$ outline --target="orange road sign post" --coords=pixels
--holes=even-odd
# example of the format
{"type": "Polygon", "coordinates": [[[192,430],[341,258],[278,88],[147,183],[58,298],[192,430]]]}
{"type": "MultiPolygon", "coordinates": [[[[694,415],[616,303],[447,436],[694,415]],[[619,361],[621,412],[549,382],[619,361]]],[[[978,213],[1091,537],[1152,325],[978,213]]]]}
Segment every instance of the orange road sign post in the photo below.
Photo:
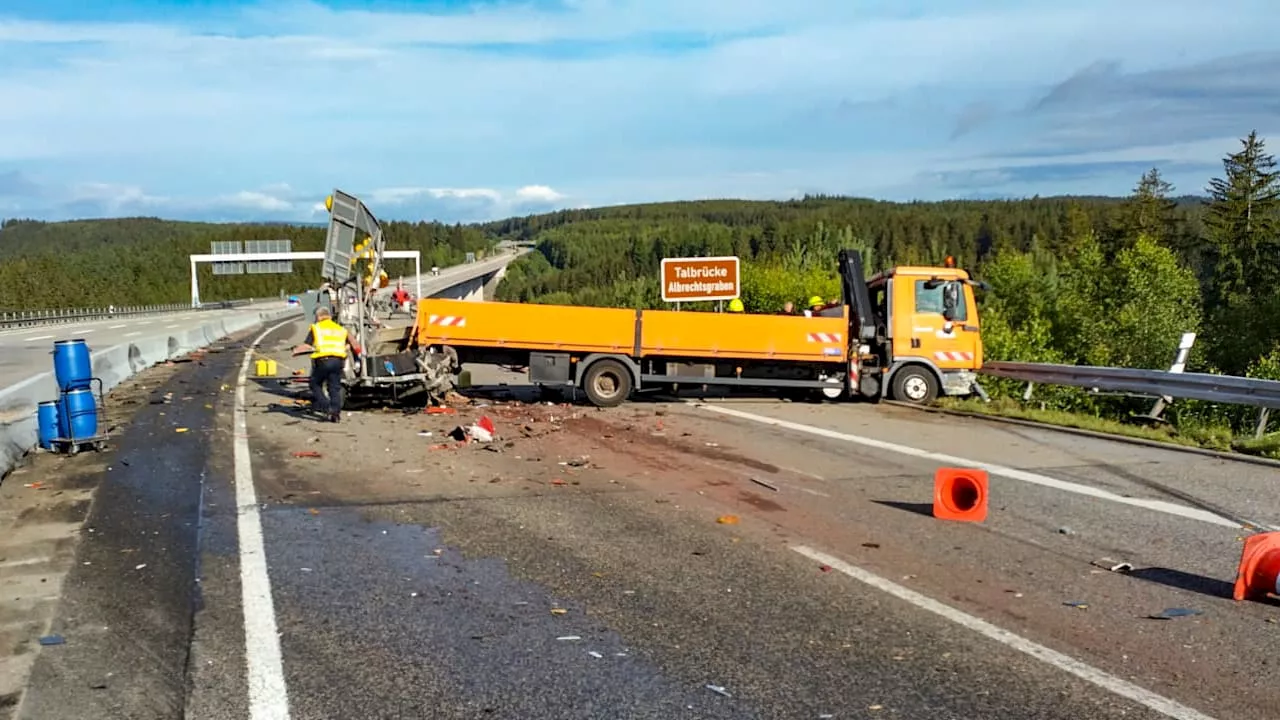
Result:
{"type": "Polygon", "coordinates": [[[661,262],[661,292],[663,301],[669,303],[730,300],[740,297],[740,267],[739,258],[735,256],[715,257],[683,258],[664,258],[661,262]]]}

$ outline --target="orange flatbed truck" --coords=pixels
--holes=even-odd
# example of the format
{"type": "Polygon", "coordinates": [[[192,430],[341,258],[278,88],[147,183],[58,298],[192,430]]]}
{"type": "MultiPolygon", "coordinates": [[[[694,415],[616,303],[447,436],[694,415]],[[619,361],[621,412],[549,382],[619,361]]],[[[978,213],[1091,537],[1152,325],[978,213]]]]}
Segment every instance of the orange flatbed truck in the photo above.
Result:
{"type": "Polygon", "coordinates": [[[420,352],[448,361],[454,374],[470,363],[527,367],[531,383],[581,388],[592,403],[604,407],[618,406],[634,392],[680,385],[746,386],[818,390],[831,399],[854,397],[878,400],[885,396],[912,403],[928,403],[940,395],[984,394],[975,376],[982,363],[982,346],[973,287],[983,286],[955,267],[900,267],[864,280],[860,253],[846,249],[839,256],[843,302],[811,317],[780,315],[630,309],[435,299],[420,299],[414,335],[420,352]]]}

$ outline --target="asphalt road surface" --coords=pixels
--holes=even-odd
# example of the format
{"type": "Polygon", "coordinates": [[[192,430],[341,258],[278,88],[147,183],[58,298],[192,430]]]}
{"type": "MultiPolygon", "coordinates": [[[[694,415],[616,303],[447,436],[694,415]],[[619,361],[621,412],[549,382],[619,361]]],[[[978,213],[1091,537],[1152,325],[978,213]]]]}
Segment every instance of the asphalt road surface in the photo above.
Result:
{"type": "MultiPolygon", "coordinates": [[[[1280,678],[1272,658],[1280,633],[1280,607],[1229,599],[1245,528],[1280,526],[1276,468],[896,408],[773,401],[636,402],[608,411],[546,399],[528,403],[518,388],[481,388],[450,414],[356,408],[335,425],[307,418],[287,385],[247,379],[237,428],[234,392],[241,351],[233,348],[177,370],[149,391],[169,404],[140,404],[117,440],[73,560],[67,560],[61,609],[49,625],[67,644],[39,649],[15,717],[362,718],[1259,718],[1280,707],[1280,678]],[[981,524],[938,521],[929,515],[934,471],[941,466],[979,464],[991,472],[990,516],[981,524]],[[483,416],[494,422],[496,441],[459,444],[448,433],[483,416]],[[1167,608],[1193,612],[1160,620],[1167,608]]],[[[283,361],[306,327],[294,321],[268,336],[262,347],[283,361]]],[[[41,475],[54,487],[84,459],[71,458],[41,475]]]]}

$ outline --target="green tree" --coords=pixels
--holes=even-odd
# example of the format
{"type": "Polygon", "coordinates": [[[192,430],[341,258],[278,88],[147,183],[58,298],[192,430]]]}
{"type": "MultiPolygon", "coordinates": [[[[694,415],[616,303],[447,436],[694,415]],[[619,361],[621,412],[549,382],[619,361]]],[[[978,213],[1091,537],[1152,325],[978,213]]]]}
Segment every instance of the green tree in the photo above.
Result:
{"type": "Polygon", "coordinates": [[[1158,168],[1153,168],[1143,174],[1130,196],[1119,209],[1112,229],[1116,240],[1117,250],[1126,246],[1140,236],[1145,236],[1168,245],[1172,243],[1178,232],[1177,203],[1170,199],[1174,186],[1162,177],[1158,168]]]}
{"type": "Polygon", "coordinates": [[[1280,269],[1277,265],[1277,252],[1280,248],[1280,177],[1274,156],[1265,152],[1265,142],[1254,131],[1241,141],[1242,149],[1224,158],[1224,176],[1210,180],[1208,188],[1211,197],[1205,222],[1209,242],[1215,251],[1217,263],[1215,282],[1218,300],[1237,294],[1248,294],[1251,289],[1280,280],[1280,269]]]}

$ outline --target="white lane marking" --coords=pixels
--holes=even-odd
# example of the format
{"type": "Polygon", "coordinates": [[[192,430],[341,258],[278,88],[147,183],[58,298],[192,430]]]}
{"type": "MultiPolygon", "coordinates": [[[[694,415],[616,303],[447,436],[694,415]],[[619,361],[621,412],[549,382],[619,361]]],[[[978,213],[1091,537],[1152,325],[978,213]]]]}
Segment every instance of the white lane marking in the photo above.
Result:
{"type": "Polygon", "coordinates": [[[41,336],[36,336],[24,338],[24,342],[30,342],[38,340],[50,339],[54,337],[54,335],[39,335],[41,336]]]}
{"type": "Polygon", "coordinates": [[[92,334],[95,330],[92,328],[87,328],[89,329],[78,330],[73,334],[80,335],[92,334]]]}
{"type": "Polygon", "coordinates": [[[118,325],[113,325],[108,328],[109,329],[118,329],[126,327],[126,324],[116,324],[118,325]]]}
{"type": "Polygon", "coordinates": [[[1074,658],[1049,648],[893,582],[881,576],[814,549],[804,546],[791,546],[791,550],[895,597],[1028,655],[1088,682],[1176,720],[1213,720],[1213,718],[1187,706],[1128,682],[1074,658]]]}
{"type": "Polygon", "coordinates": [[[248,374],[255,347],[271,332],[292,321],[285,321],[265,330],[245,353],[237,378],[234,411],[234,477],[238,519],[237,524],[244,624],[250,720],[287,720],[290,716],[289,705],[260,515],[252,473],[245,402],[245,391],[248,374]]]}
{"type": "Polygon", "coordinates": [[[164,329],[170,329],[178,327],[177,323],[173,324],[166,325],[164,329]]]}
{"type": "Polygon", "coordinates": [[[127,333],[123,336],[126,337],[130,337],[135,336],[141,334],[141,331],[135,331],[133,332],[127,333]]]}
{"type": "Polygon", "coordinates": [[[1074,483],[1027,471],[935,452],[793,422],[733,409],[697,403],[696,407],[714,412],[823,437],[852,443],[922,459],[931,460],[947,465],[984,469],[991,474],[1042,486],[1126,505],[1139,507],[1220,526],[1239,529],[1242,524],[1208,511],[1159,500],[1128,497],[1090,486],[1074,483]]]}

